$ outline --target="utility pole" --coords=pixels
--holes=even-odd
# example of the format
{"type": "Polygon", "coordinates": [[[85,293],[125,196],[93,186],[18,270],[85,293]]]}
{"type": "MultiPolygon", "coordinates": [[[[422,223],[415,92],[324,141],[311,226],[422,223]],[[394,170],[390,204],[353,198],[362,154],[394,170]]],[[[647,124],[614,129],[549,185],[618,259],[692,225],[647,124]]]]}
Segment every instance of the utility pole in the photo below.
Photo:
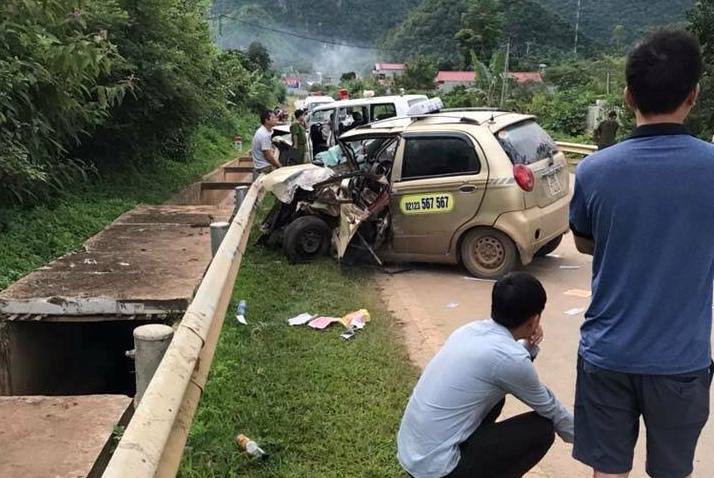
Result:
{"type": "Polygon", "coordinates": [[[510,56],[511,37],[509,37],[507,45],[506,57],[505,59],[504,70],[502,80],[502,87],[500,103],[499,109],[503,109],[505,101],[508,76],[510,56]]]}
{"type": "Polygon", "coordinates": [[[574,46],[574,52],[577,56],[578,46],[578,40],[580,23],[581,13],[581,8],[582,0],[578,0],[577,4],[576,15],[575,31],[574,46]]]}

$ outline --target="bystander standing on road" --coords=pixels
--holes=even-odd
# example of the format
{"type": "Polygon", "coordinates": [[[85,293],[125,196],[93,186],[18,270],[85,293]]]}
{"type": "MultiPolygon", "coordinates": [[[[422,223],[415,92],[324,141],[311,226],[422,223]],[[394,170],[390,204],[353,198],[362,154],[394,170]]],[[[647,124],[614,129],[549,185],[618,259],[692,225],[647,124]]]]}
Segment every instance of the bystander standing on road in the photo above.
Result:
{"type": "Polygon", "coordinates": [[[272,128],[278,123],[275,115],[272,111],[265,110],[260,115],[261,125],[256,132],[253,138],[251,152],[251,156],[253,163],[253,179],[257,179],[260,174],[267,174],[276,168],[280,168],[281,164],[275,157],[272,150],[272,128]]]}
{"type": "Polygon", "coordinates": [[[295,111],[295,119],[290,128],[291,139],[293,150],[294,159],[296,164],[300,164],[305,162],[305,155],[307,140],[306,134],[305,111],[300,109],[295,111]]]}
{"type": "Polygon", "coordinates": [[[608,115],[608,119],[601,122],[594,131],[594,139],[599,150],[604,149],[615,144],[617,133],[619,129],[619,125],[617,121],[617,114],[615,111],[611,111],[608,115]]]}
{"type": "Polygon", "coordinates": [[[492,293],[492,319],[470,323],[453,332],[442,348],[426,367],[409,400],[398,434],[398,459],[405,470],[414,478],[514,478],[522,476],[540,461],[551,447],[556,432],[569,443],[573,438],[573,416],[540,381],[532,362],[543,336],[540,320],[546,301],[546,293],[539,281],[529,274],[521,272],[508,275],[495,284],[492,293]],[[531,407],[534,411],[496,422],[504,406],[506,394],[511,394],[531,407]]]}
{"type": "Polygon", "coordinates": [[[595,477],[626,477],[631,469],[642,416],[646,427],[647,473],[654,478],[684,478],[692,473],[695,447],[709,414],[711,372],[712,282],[714,278],[714,145],[691,136],[682,124],[697,100],[703,68],[699,44],[686,32],[656,32],[635,47],[627,59],[625,101],[635,113],[637,127],[629,139],[588,157],[578,165],[570,213],[571,226],[579,252],[593,255],[592,300],[581,329],[576,389],[574,457],[593,468],[595,477]]]}

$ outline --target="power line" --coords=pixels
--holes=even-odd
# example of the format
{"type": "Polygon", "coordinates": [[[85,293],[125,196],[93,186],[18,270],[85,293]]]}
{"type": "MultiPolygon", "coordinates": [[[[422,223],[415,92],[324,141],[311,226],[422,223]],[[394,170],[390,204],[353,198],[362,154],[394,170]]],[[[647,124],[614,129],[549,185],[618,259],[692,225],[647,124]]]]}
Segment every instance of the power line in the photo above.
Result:
{"type": "Polygon", "coordinates": [[[269,31],[275,33],[286,35],[306,40],[327,44],[368,50],[383,51],[403,52],[407,50],[385,48],[381,48],[370,46],[354,44],[323,39],[306,35],[257,24],[243,20],[232,15],[220,14],[217,16],[207,18],[210,20],[218,20],[220,25],[220,21],[225,18],[230,19],[234,21],[257,29],[269,31]]]}

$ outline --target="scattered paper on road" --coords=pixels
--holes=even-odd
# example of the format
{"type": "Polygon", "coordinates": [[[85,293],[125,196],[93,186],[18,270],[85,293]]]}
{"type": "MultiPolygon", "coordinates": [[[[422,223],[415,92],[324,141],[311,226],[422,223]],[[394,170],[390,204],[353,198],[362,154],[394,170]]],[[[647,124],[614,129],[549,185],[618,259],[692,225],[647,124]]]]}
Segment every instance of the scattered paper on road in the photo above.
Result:
{"type": "Polygon", "coordinates": [[[590,290],[578,289],[573,289],[566,291],[564,294],[568,296],[571,296],[583,298],[587,298],[591,297],[592,294],[590,290]]]}
{"type": "Polygon", "coordinates": [[[561,264],[560,269],[566,269],[571,270],[580,269],[580,266],[574,265],[562,265],[561,264]]]}
{"type": "Polygon", "coordinates": [[[573,308],[563,312],[567,315],[573,316],[578,315],[586,311],[585,310],[584,308],[573,308]]]}
{"type": "Polygon", "coordinates": [[[316,316],[308,313],[303,313],[292,318],[288,319],[288,323],[290,326],[294,326],[303,325],[305,324],[314,318],[316,316]]]}
{"type": "Polygon", "coordinates": [[[344,326],[348,328],[353,328],[360,329],[364,328],[365,324],[371,320],[371,317],[369,313],[366,309],[361,309],[350,313],[346,315],[340,319],[344,326]]]}
{"type": "Polygon", "coordinates": [[[478,282],[493,283],[497,282],[496,280],[490,279],[486,279],[468,276],[464,276],[465,281],[466,280],[478,282]]]}
{"type": "Polygon", "coordinates": [[[446,308],[447,308],[451,309],[456,308],[460,305],[459,304],[458,302],[452,302],[448,304],[447,303],[446,308]]]}

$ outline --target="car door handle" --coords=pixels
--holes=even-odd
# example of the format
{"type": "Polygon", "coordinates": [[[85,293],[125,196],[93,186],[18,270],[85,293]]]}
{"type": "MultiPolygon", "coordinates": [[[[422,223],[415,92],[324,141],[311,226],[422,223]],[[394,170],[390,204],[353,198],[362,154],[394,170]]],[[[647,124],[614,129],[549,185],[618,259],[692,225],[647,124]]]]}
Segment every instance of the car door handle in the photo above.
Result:
{"type": "Polygon", "coordinates": [[[469,193],[470,193],[474,192],[477,188],[474,186],[464,185],[466,186],[461,186],[459,189],[460,192],[469,193]]]}

